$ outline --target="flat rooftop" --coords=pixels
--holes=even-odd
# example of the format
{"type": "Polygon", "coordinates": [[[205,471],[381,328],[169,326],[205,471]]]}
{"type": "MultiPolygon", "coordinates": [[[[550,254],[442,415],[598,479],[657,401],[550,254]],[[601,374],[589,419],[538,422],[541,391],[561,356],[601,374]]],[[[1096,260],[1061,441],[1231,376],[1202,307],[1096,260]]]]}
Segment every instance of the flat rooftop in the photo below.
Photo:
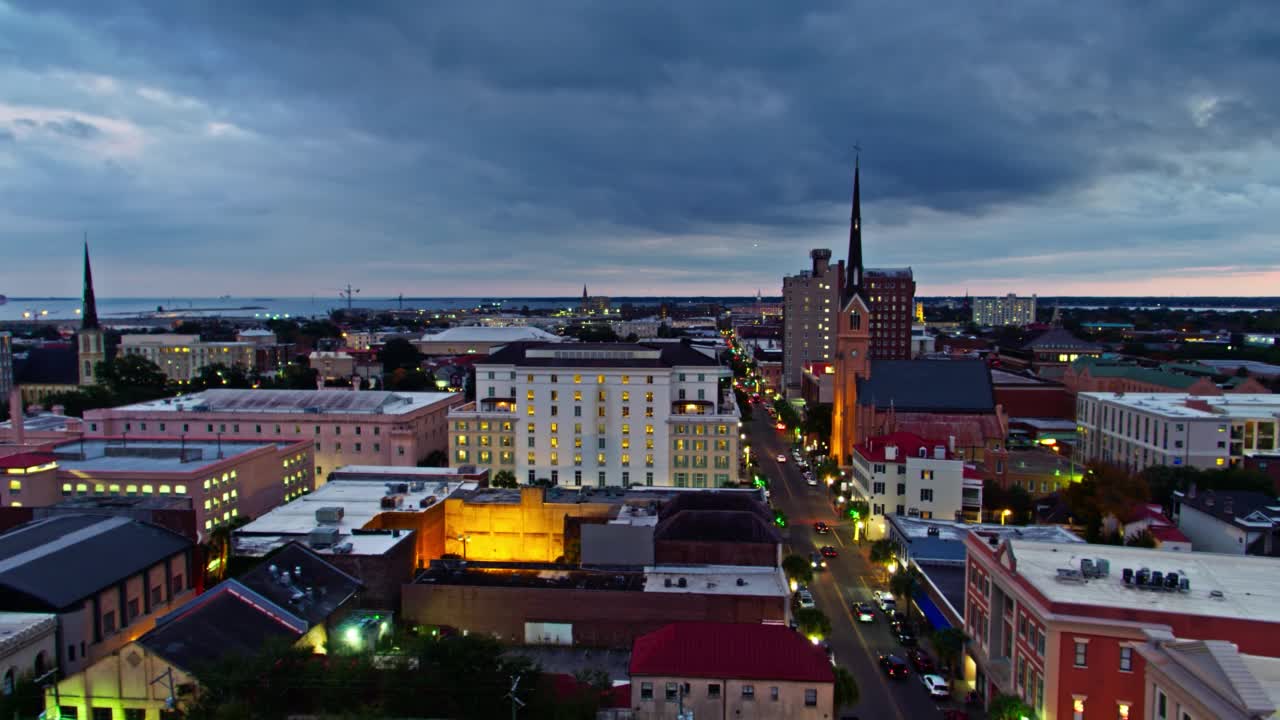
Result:
{"type": "Polygon", "coordinates": [[[650,566],[645,568],[645,592],[771,597],[790,597],[790,590],[786,580],[780,569],[774,567],[721,565],[673,566],[650,566]],[[686,587],[678,585],[683,577],[686,587]]]}
{"type": "Polygon", "coordinates": [[[61,470],[89,472],[167,472],[198,473],[204,468],[237,456],[266,447],[287,448],[295,442],[234,441],[224,440],[219,444],[216,440],[185,440],[84,439],[60,443],[53,451],[61,470]]]}
{"type": "Polygon", "coordinates": [[[1267,557],[1196,552],[1173,552],[1133,547],[1032,542],[1011,537],[1008,542],[1017,564],[1017,573],[1052,602],[1217,617],[1249,618],[1262,622],[1280,623],[1280,561],[1267,557]],[[1122,581],[1123,568],[1145,568],[1153,571],[1174,572],[1190,581],[1189,593],[1139,590],[1124,585],[1122,581]],[[1085,582],[1069,582],[1058,579],[1060,569],[1079,569],[1081,559],[1107,559],[1110,564],[1110,575],[1085,582]],[[1210,591],[1221,591],[1222,598],[1210,597],[1210,591]]]}
{"type": "Polygon", "coordinates": [[[355,414],[372,415],[401,415],[408,414],[461,395],[457,393],[429,392],[353,391],[348,389],[296,390],[213,389],[172,398],[165,398],[123,406],[113,410],[126,412],[139,411],[231,413],[273,415],[277,414],[300,415],[355,414]]]}
{"type": "Polygon", "coordinates": [[[433,561],[430,567],[415,578],[415,584],[429,584],[560,589],[576,589],[772,597],[788,597],[791,593],[780,570],[772,567],[726,566],[652,566],[639,573],[633,569],[619,570],[584,570],[575,566],[546,563],[518,563],[433,561]],[[685,578],[685,587],[679,587],[679,578],[685,578]],[[743,579],[744,585],[737,585],[737,579],[743,579]],[[665,584],[669,578],[671,587],[665,584]]]}
{"type": "Polygon", "coordinates": [[[1259,361],[1247,360],[1236,360],[1210,359],[1208,360],[1196,360],[1195,362],[1208,366],[1224,373],[1232,373],[1243,366],[1251,375],[1270,377],[1280,375],[1280,366],[1259,361]]]}
{"type": "Polygon", "coordinates": [[[953,521],[921,519],[898,515],[889,515],[887,520],[905,537],[912,540],[936,540],[962,543],[965,537],[972,531],[995,534],[999,536],[1029,541],[1059,543],[1076,543],[1083,544],[1084,540],[1068,530],[1058,526],[1009,526],[985,523],[966,523],[953,521]],[[930,535],[930,529],[936,531],[935,535],[930,535]]]}
{"type": "MultiPolygon", "coordinates": [[[[69,422],[79,423],[81,419],[52,413],[42,413],[37,415],[24,417],[23,423],[24,431],[30,432],[53,431],[65,431],[69,422]]],[[[0,422],[0,429],[13,429],[12,421],[0,422]]]]}
{"type": "MultiPolygon", "coordinates": [[[[737,494],[746,494],[764,503],[763,491],[756,489],[641,487],[624,488],[620,487],[597,488],[593,487],[553,486],[545,490],[544,501],[548,503],[577,503],[581,502],[628,505],[641,505],[654,502],[663,503],[685,493],[700,494],[714,493],[737,494]]],[[[460,491],[458,495],[470,503],[515,504],[520,503],[520,490],[486,487],[460,491]]]]}
{"type": "MultiPolygon", "coordinates": [[[[404,482],[393,477],[361,480],[331,480],[314,491],[276,508],[233,532],[233,543],[237,553],[253,556],[262,556],[292,540],[303,539],[321,524],[316,517],[316,510],[323,508],[339,507],[343,509],[343,517],[338,523],[325,523],[324,527],[338,528],[340,541],[352,543],[352,555],[376,555],[384,553],[409,536],[409,532],[364,531],[364,527],[379,514],[392,511],[410,513],[423,512],[438,505],[456,491],[476,488],[475,482],[426,482],[419,489],[410,481],[408,492],[397,494],[401,499],[398,508],[384,508],[381,501],[388,496],[387,482],[404,482]]],[[[331,551],[319,550],[323,554],[331,551]]]]}
{"type": "Polygon", "coordinates": [[[1230,394],[1219,396],[1199,396],[1182,393],[1132,393],[1090,392],[1079,395],[1110,404],[1161,415],[1194,419],[1217,419],[1273,417],[1280,413],[1280,394],[1230,394]],[[1188,401],[1207,404],[1210,410],[1187,406],[1188,401]]]}
{"type": "Polygon", "coordinates": [[[484,472],[473,467],[418,467],[371,465],[346,465],[331,471],[327,477],[336,480],[374,480],[382,482],[391,482],[400,481],[411,482],[415,481],[434,482],[455,480],[462,475],[474,475],[484,472]]]}

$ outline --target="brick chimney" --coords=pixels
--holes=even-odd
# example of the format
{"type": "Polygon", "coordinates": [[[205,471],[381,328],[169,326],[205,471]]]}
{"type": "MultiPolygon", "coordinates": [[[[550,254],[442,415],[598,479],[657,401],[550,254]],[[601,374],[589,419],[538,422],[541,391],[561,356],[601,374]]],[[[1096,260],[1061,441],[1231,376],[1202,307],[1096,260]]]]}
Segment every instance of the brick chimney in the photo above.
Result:
{"type": "Polygon", "coordinates": [[[16,445],[21,446],[25,444],[25,430],[24,423],[25,417],[20,388],[15,384],[11,389],[9,399],[9,404],[10,418],[12,423],[14,442],[16,445]]]}

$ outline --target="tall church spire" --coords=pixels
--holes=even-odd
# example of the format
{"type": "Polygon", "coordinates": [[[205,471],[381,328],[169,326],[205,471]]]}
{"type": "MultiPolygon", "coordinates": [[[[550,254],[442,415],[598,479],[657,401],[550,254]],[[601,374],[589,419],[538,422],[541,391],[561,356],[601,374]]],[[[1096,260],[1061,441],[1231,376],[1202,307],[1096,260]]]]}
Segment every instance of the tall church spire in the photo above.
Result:
{"type": "Polygon", "coordinates": [[[84,243],[83,294],[82,329],[98,329],[99,327],[89,254],[86,237],[84,243]]]}
{"type": "Polygon", "coordinates": [[[843,304],[847,304],[850,299],[862,290],[863,272],[862,244],[860,214],[860,159],[855,155],[855,171],[849,237],[849,244],[847,264],[847,275],[845,279],[843,304]]]}

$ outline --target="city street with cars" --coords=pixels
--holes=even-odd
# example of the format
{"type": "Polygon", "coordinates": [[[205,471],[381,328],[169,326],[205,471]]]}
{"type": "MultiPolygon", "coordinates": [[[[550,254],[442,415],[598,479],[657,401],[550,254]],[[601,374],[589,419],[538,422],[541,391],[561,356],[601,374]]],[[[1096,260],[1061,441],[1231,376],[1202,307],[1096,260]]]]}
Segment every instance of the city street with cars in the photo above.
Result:
{"type": "Polygon", "coordinates": [[[820,562],[814,569],[814,579],[803,596],[805,604],[812,603],[829,617],[833,631],[827,639],[837,664],[846,668],[854,675],[861,695],[858,704],[839,713],[838,718],[892,718],[896,720],[943,717],[942,709],[965,709],[962,701],[948,699],[941,676],[932,674],[932,688],[922,679],[932,673],[918,673],[917,666],[932,671],[932,661],[913,665],[909,652],[917,649],[914,634],[898,633],[890,626],[895,608],[882,609],[873,594],[888,590],[878,582],[879,574],[854,541],[852,522],[837,518],[825,482],[809,482],[792,451],[790,437],[776,427],[763,405],[756,405],[752,421],[744,423],[753,452],[759,459],[760,471],[769,478],[772,506],[784,513],[789,523],[784,533],[784,555],[796,555],[820,562]],[[897,668],[891,675],[886,668],[892,662],[897,668]]]}

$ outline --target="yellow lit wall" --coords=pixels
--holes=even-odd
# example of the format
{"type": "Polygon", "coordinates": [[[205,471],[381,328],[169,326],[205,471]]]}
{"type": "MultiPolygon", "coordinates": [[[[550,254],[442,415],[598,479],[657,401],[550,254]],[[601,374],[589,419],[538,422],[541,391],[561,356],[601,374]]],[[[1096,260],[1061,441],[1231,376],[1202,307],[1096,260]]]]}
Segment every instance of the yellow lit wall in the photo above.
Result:
{"type": "Polygon", "coordinates": [[[445,552],[464,556],[463,542],[458,537],[466,537],[465,557],[472,560],[552,562],[564,554],[564,517],[609,517],[617,506],[609,503],[545,503],[542,488],[520,488],[520,503],[468,503],[459,498],[451,498],[445,501],[445,552]]]}

